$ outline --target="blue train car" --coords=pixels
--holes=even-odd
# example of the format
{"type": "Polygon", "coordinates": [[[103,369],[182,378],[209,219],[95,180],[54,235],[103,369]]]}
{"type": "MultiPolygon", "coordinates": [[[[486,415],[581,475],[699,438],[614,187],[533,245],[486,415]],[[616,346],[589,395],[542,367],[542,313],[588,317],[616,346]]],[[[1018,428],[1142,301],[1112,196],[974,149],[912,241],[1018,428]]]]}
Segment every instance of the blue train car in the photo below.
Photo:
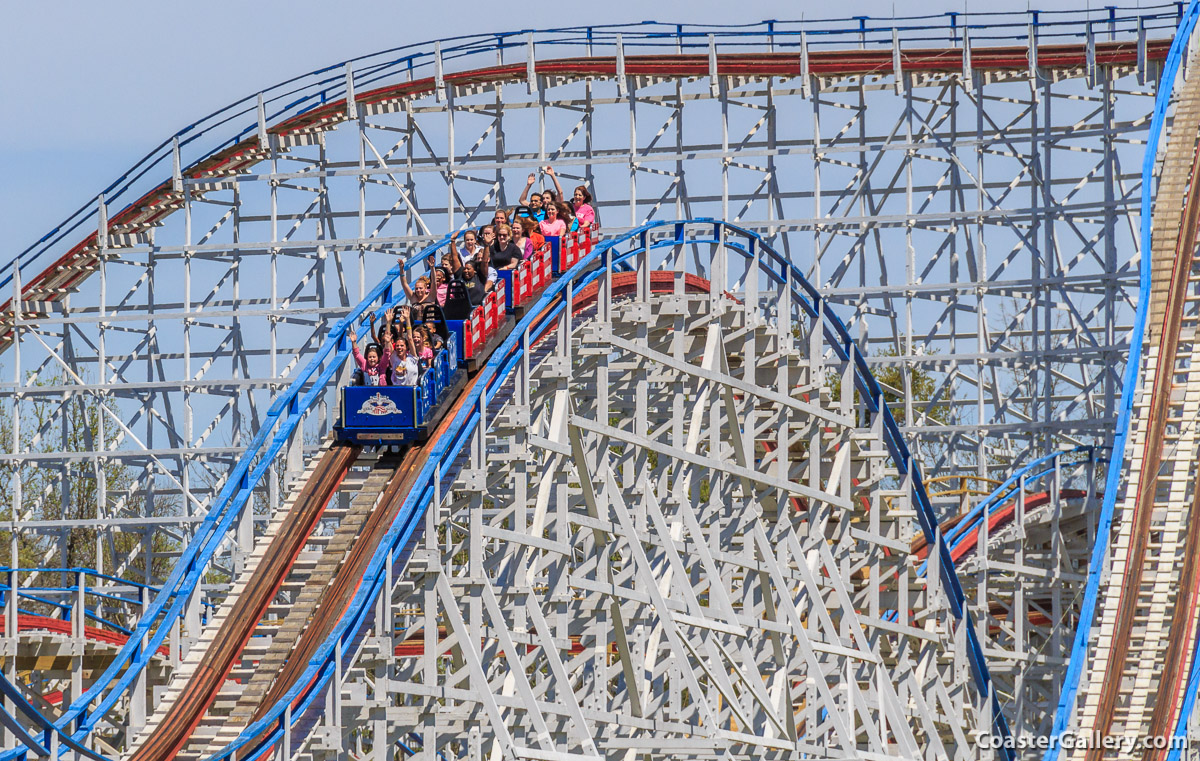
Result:
{"type": "Polygon", "coordinates": [[[458,367],[458,352],[454,341],[450,341],[443,350],[436,354],[429,368],[422,370],[416,386],[348,386],[341,389],[339,424],[336,428],[339,439],[365,445],[385,445],[404,444],[426,440],[466,381],[466,372],[458,367]]]}
{"type": "Polygon", "coordinates": [[[478,371],[515,326],[516,320],[535,301],[536,297],[556,276],[578,263],[581,257],[591,252],[595,242],[593,229],[586,229],[565,238],[547,237],[547,246],[539,249],[516,269],[499,272],[500,285],[488,293],[484,303],[473,310],[467,320],[446,320],[449,336],[445,348],[436,355],[430,367],[424,370],[415,386],[349,387],[341,389],[339,425],[335,427],[339,439],[366,445],[391,445],[425,441],[450,408],[466,383],[468,374],[478,371]]]}

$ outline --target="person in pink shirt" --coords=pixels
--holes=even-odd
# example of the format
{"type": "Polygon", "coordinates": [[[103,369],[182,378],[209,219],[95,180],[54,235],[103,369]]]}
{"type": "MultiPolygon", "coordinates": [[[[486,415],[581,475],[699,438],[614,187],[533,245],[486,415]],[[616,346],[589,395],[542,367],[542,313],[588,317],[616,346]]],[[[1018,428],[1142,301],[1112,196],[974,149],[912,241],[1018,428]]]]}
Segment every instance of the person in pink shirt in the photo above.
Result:
{"type": "Polygon", "coordinates": [[[412,329],[411,333],[413,345],[413,352],[417,359],[426,367],[432,362],[434,354],[431,344],[431,338],[427,328],[423,326],[419,326],[412,329]]]}
{"type": "MultiPolygon", "coordinates": [[[[585,186],[581,185],[576,187],[571,200],[574,208],[574,217],[580,229],[596,226],[595,210],[591,204],[592,196],[585,186]]],[[[552,180],[559,196],[565,198],[562,188],[552,167],[547,166],[544,171],[552,180]]]]}
{"type": "Polygon", "coordinates": [[[444,306],[448,288],[447,271],[441,267],[438,267],[433,270],[433,275],[435,287],[435,299],[438,306],[444,306]]]}
{"type": "Polygon", "coordinates": [[[580,185],[575,188],[573,196],[573,201],[575,212],[575,217],[581,230],[596,226],[595,210],[591,204],[592,197],[584,185],[580,185]]]}
{"type": "Polygon", "coordinates": [[[565,222],[559,217],[559,209],[557,204],[550,204],[546,209],[546,218],[539,225],[539,231],[544,236],[561,236],[565,235],[567,227],[565,222]]]}
{"type": "MultiPolygon", "coordinates": [[[[521,251],[523,258],[527,259],[532,256],[534,249],[531,241],[527,236],[525,224],[519,223],[511,225],[512,243],[521,251]]],[[[528,218],[523,218],[524,222],[529,222],[528,218]]],[[[528,228],[533,229],[532,223],[528,228]]]]}
{"type": "MultiPolygon", "coordinates": [[[[358,349],[356,333],[352,327],[349,332],[353,355],[361,376],[361,385],[376,386],[388,386],[388,372],[391,360],[392,346],[390,331],[385,332],[382,352],[377,344],[372,343],[367,346],[365,355],[358,349]]],[[[390,325],[392,314],[390,308],[385,314],[386,321],[390,325]]]]}

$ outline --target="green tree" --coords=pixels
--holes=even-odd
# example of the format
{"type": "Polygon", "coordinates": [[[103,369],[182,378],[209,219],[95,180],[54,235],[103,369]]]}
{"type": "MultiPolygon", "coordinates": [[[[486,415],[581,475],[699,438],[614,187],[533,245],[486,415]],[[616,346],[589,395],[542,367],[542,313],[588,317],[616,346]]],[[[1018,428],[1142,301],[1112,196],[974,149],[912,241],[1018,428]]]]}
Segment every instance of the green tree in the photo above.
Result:
{"type": "MultiPolygon", "coordinates": [[[[946,424],[951,420],[951,407],[944,403],[931,403],[937,390],[937,380],[929,372],[915,364],[908,368],[911,395],[914,410],[917,416],[915,426],[927,423],[946,424]]],[[[904,368],[897,364],[872,366],[872,373],[881,387],[882,395],[898,425],[903,426],[908,425],[904,389],[904,368]]],[[[825,379],[832,401],[841,401],[841,375],[836,371],[830,371],[825,379]]],[[[893,346],[876,352],[873,356],[894,358],[901,355],[893,346]]],[[[860,400],[857,390],[853,401],[857,404],[860,400]]]]}
{"type": "MultiPolygon", "coordinates": [[[[59,531],[44,533],[28,529],[17,531],[17,566],[26,568],[61,567],[101,568],[110,575],[120,567],[132,581],[153,583],[170,571],[171,556],[179,551],[179,543],[154,527],[131,532],[97,527],[94,522],[107,517],[161,517],[179,513],[179,499],[158,495],[151,500],[127,498],[144,495],[132,471],[116,459],[84,459],[50,464],[38,455],[104,450],[111,445],[114,426],[110,412],[117,412],[116,402],[77,392],[60,395],[33,395],[16,401],[19,418],[16,452],[27,458],[7,463],[0,470],[0,515],[4,520],[61,521],[67,524],[59,531]],[[148,570],[142,545],[148,536],[154,560],[148,570]],[[107,442],[100,442],[102,427],[108,431],[107,442]],[[19,483],[20,504],[14,506],[19,483]]],[[[0,417],[0,448],[11,453],[14,446],[12,406],[8,406],[0,417]]],[[[0,559],[12,566],[12,531],[0,531],[0,559]]],[[[68,385],[63,377],[50,376],[30,381],[33,387],[68,385]]]]}
{"type": "MultiPolygon", "coordinates": [[[[934,401],[938,388],[938,379],[918,364],[912,363],[908,369],[912,407],[916,419],[910,424],[916,427],[926,425],[949,424],[952,420],[952,406],[944,401],[934,401]]],[[[873,375],[880,386],[883,398],[898,425],[904,427],[908,425],[904,378],[905,368],[898,364],[876,365],[871,368],[873,375]]],[[[945,451],[944,444],[926,438],[916,437],[914,451],[923,465],[927,466],[938,462],[945,451]]],[[[833,369],[826,375],[826,386],[833,401],[841,401],[841,374],[833,369]]],[[[893,347],[888,347],[873,353],[875,357],[900,357],[899,352],[893,347]]],[[[854,399],[856,405],[861,401],[856,388],[854,399]]]]}

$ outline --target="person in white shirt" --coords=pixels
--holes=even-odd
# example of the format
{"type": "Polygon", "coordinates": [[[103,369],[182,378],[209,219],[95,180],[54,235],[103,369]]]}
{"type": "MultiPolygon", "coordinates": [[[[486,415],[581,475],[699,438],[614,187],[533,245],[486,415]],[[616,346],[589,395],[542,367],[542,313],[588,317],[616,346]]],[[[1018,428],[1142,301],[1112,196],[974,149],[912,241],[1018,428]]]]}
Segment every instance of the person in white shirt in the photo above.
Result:
{"type": "Polygon", "coordinates": [[[400,339],[395,342],[391,356],[392,384],[398,386],[415,386],[418,381],[419,372],[418,363],[413,350],[410,325],[406,314],[403,319],[404,327],[401,331],[400,339]]]}
{"type": "Polygon", "coordinates": [[[465,265],[469,263],[473,264],[478,277],[483,281],[485,293],[491,291],[495,288],[498,277],[497,270],[491,266],[489,251],[486,247],[478,245],[474,230],[467,230],[463,233],[464,243],[461,249],[457,246],[458,231],[452,234],[447,255],[452,273],[458,271],[465,265]]]}
{"type": "MultiPolygon", "coordinates": [[[[463,242],[460,248],[462,262],[474,261],[479,254],[485,249],[479,242],[477,232],[472,229],[468,229],[463,232],[463,242]]],[[[456,232],[455,237],[458,237],[456,232]]]]}

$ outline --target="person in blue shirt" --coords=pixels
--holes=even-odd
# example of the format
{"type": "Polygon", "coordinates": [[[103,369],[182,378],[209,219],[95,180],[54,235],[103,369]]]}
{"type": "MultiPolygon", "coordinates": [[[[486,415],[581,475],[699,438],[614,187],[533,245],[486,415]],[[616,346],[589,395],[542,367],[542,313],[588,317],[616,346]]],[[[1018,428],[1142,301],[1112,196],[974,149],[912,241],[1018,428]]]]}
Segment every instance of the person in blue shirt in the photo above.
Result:
{"type": "Polygon", "coordinates": [[[520,206],[528,206],[531,217],[539,222],[545,219],[545,213],[543,207],[543,199],[541,193],[536,193],[530,196],[530,192],[533,185],[536,181],[536,174],[530,173],[527,179],[527,184],[519,199],[520,206]]]}

